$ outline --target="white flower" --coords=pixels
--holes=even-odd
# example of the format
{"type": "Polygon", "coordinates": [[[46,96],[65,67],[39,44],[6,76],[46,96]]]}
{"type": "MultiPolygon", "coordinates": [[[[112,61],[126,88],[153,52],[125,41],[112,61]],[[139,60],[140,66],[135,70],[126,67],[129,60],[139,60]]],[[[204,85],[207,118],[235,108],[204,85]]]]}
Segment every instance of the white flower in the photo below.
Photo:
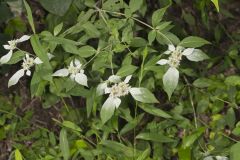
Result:
{"type": "Polygon", "coordinates": [[[188,48],[186,49],[180,46],[175,47],[174,45],[170,45],[169,44],[168,49],[164,54],[170,55],[168,59],[162,59],[157,62],[157,64],[161,65],[165,65],[167,64],[170,66],[166,73],[164,74],[163,79],[164,90],[166,91],[169,97],[170,98],[173,92],[177,86],[179,77],[179,72],[177,69],[180,64],[181,60],[182,60],[182,56],[189,56],[193,53],[195,49],[193,48],[188,48]]]}
{"type": "Polygon", "coordinates": [[[60,77],[66,77],[70,75],[70,77],[71,79],[79,84],[83,85],[84,86],[88,86],[87,83],[87,77],[84,73],[84,70],[82,69],[82,65],[79,60],[75,59],[76,60],[71,61],[69,66],[67,67],[69,68],[64,68],[56,71],[53,75],[53,76],[60,77]]]}
{"type": "Polygon", "coordinates": [[[23,77],[25,73],[25,71],[27,76],[31,76],[31,73],[30,68],[34,66],[35,64],[39,64],[43,63],[37,56],[35,59],[31,57],[27,54],[26,53],[24,60],[23,58],[22,69],[19,70],[9,79],[8,86],[9,87],[13,85],[17,84],[17,83],[21,77],[23,77]]]}
{"type": "Polygon", "coordinates": [[[8,62],[11,58],[12,56],[13,50],[17,48],[17,45],[18,43],[26,41],[30,39],[30,36],[26,35],[22,36],[21,38],[9,41],[8,40],[8,44],[7,45],[3,45],[3,46],[6,50],[10,50],[9,51],[6,55],[2,56],[0,60],[0,64],[4,64],[8,62]]]}

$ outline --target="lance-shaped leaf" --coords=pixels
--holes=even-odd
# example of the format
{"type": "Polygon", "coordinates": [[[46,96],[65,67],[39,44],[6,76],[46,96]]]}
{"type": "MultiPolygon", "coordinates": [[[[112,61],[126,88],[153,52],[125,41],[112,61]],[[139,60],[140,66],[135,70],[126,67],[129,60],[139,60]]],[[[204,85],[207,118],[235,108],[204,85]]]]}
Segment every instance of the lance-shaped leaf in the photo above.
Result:
{"type": "Polygon", "coordinates": [[[205,53],[198,49],[194,49],[194,51],[190,54],[186,56],[188,60],[198,62],[198,61],[202,61],[209,58],[205,53]]]}
{"type": "Polygon", "coordinates": [[[145,103],[158,103],[158,101],[155,97],[148,89],[144,88],[131,88],[130,91],[131,94],[135,100],[145,103]]]}

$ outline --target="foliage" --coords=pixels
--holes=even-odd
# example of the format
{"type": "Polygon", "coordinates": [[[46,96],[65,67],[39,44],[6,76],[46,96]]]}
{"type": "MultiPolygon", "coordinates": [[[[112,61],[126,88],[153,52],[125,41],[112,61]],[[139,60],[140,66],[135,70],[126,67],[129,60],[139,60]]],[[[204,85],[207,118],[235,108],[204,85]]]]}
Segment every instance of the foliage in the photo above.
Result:
{"type": "Polygon", "coordinates": [[[159,0],[150,1],[146,0],[95,0],[43,0],[35,1],[5,0],[0,3],[0,12],[6,15],[0,18],[1,27],[1,45],[1,75],[7,75],[7,78],[3,76],[3,81],[7,81],[9,89],[3,86],[8,94],[2,92],[0,96],[0,144],[7,144],[6,152],[0,150],[1,156],[16,160],[29,159],[49,160],[102,159],[176,159],[185,160],[194,159],[198,160],[225,159],[238,160],[240,128],[238,115],[240,100],[240,78],[237,74],[240,68],[239,47],[240,39],[239,30],[228,31],[221,20],[214,18],[220,16],[225,17],[226,21],[236,22],[236,17],[224,7],[235,0],[216,1],[196,0],[188,4],[183,1],[159,0]],[[223,44],[227,36],[227,44],[223,44]],[[182,16],[175,15],[175,11],[182,16]],[[21,87],[23,81],[25,88],[21,87]]]}

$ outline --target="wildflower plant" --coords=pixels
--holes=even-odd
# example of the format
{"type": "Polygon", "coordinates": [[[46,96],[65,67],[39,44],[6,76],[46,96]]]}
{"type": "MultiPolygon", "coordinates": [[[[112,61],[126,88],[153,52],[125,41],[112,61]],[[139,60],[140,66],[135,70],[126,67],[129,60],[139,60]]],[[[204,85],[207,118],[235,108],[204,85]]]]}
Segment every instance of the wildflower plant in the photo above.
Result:
{"type": "MultiPolygon", "coordinates": [[[[189,83],[194,83],[200,73],[196,66],[202,66],[199,62],[209,59],[208,54],[204,53],[206,49],[201,46],[212,44],[205,39],[195,36],[187,36],[181,40],[172,31],[173,26],[172,22],[166,21],[165,14],[172,4],[171,0],[164,1],[156,11],[151,12],[147,10],[148,1],[142,0],[132,0],[128,1],[116,0],[105,0],[96,2],[91,0],[73,0],[55,1],[39,0],[40,4],[49,12],[46,21],[48,28],[41,31],[35,29],[35,25],[31,9],[27,2],[23,0],[26,9],[28,21],[32,30],[31,36],[25,36],[8,42],[8,44],[3,46],[8,53],[1,58],[0,65],[16,64],[22,67],[9,79],[8,86],[16,85],[24,75],[31,77],[29,84],[32,97],[40,97],[44,108],[49,108],[53,106],[59,114],[57,119],[53,118],[61,128],[59,135],[49,131],[43,136],[50,137],[51,151],[45,150],[31,159],[37,159],[41,158],[50,159],[139,159],[173,159],[178,156],[182,159],[190,159],[196,155],[201,159],[211,154],[203,154],[202,152],[215,142],[198,146],[194,145],[205,143],[204,135],[209,126],[200,124],[201,117],[196,113],[210,106],[225,105],[225,99],[220,99],[222,103],[214,102],[210,105],[205,102],[194,102],[189,83]],[[18,44],[28,40],[31,47],[27,52],[17,48],[18,44]],[[200,154],[194,154],[195,150],[202,150],[200,154]],[[184,110],[190,103],[192,108],[184,110]],[[189,96],[185,89],[189,88],[189,96]],[[188,101],[184,101],[186,97],[190,97],[188,101]],[[66,136],[70,130],[72,135],[66,136]],[[51,9],[50,4],[54,4],[51,9]],[[72,142],[68,143],[69,138],[72,142]]],[[[206,87],[211,85],[196,81],[195,85],[206,87]]],[[[232,107],[227,113],[230,120],[234,112],[232,107]]],[[[238,89],[229,87],[231,95],[238,89]]],[[[211,119],[223,119],[217,115],[211,119]]],[[[230,121],[226,126],[232,126],[230,121]]],[[[208,97],[209,101],[215,101],[208,97]]]]}

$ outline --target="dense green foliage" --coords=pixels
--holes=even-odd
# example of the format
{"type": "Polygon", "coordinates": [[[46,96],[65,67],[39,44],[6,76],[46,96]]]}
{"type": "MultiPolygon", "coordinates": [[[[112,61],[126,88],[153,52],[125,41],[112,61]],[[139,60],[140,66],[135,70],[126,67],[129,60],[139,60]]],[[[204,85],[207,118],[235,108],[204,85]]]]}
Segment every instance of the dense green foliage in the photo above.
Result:
{"type": "Polygon", "coordinates": [[[1,76],[0,99],[0,159],[31,160],[70,160],[86,159],[111,160],[115,159],[156,160],[196,160],[238,160],[240,155],[240,125],[239,121],[240,89],[240,58],[239,54],[240,46],[240,12],[238,8],[240,4],[237,0],[170,0],[19,0],[2,0],[0,4],[0,46],[0,72],[1,76]]]}

